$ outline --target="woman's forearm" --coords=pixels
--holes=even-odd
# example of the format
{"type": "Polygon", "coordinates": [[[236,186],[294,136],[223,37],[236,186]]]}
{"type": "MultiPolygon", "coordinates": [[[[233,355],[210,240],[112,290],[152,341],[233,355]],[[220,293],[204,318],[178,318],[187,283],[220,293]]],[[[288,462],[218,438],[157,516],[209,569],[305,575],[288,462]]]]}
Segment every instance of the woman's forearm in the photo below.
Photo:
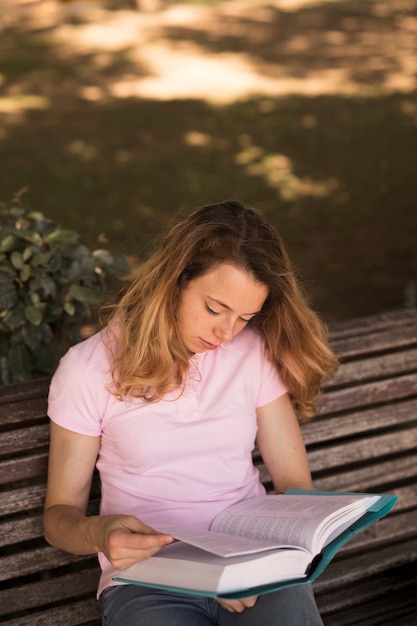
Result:
{"type": "Polygon", "coordinates": [[[43,518],[45,539],[53,546],[73,554],[83,555],[96,553],[101,550],[99,543],[99,530],[102,523],[99,516],[86,516],[78,509],[69,505],[59,504],[48,507],[45,511],[43,518]]]}
{"type": "Polygon", "coordinates": [[[46,508],[44,515],[44,530],[46,540],[52,545],[70,553],[82,555],[102,552],[116,569],[124,569],[131,566],[136,562],[150,557],[166,545],[175,541],[172,536],[156,531],[142,522],[134,516],[126,515],[85,516],[80,510],[69,505],[57,504],[46,508]]]}

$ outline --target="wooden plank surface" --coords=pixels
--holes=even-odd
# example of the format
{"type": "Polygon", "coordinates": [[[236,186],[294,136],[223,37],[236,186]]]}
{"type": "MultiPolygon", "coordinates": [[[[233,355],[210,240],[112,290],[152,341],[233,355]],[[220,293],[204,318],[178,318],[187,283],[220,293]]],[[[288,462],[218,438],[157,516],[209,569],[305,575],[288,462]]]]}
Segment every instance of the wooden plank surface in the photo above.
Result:
{"type": "MultiPolygon", "coordinates": [[[[376,608],[373,598],[372,580],[379,581],[378,593],[383,598],[388,588],[399,597],[406,580],[389,577],[387,572],[398,572],[408,563],[417,562],[417,308],[332,324],[330,328],[332,344],[342,360],[340,370],[328,384],[317,417],[302,427],[317,488],[332,490],[375,491],[389,490],[399,495],[399,502],[390,515],[357,536],[345,546],[314,585],[329,626],[360,625],[350,621],[368,615],[363,623],[374,626],[376,608]]],[[[48,546],[42,537],[41,516],[45,490],[48,436],[47,404],[46,399],[49,381],[44,379],[28,383],[3,386],[0,396],[0,517],[0,546],[7,547],[7,553],[1,557],[0,581],[16,577],[16,587],[0,586],[0,615],[14,615],[15,591],[29,612],[27,616],[16,615],[4,623],[15,626],[100,624],[99,609],[93,597],[99,570],[83,557],[72,556],[48,546]],[[48,607],[58,597],[65,605],[48,607]],[[68,571],[85,564],[84,572],[68,571]]],[[[404,609],[395,601],[390,615],[404,621],[413,609],[412,603],[403,601],[404,609]]],[[[270,480],[261,461],[259,467],[263,481],[270,480]]]]}
{"type": "Polygon", "coordinates": [[[41,477],[46,478],[48,459],[48,451],[36,453],[23,457],[10,458],[0,461],[0,486],[14,483],[18,481],[22,481],[37,477],[41,477]]]}
{"type": "Polygon", "coordinates": [[[349,337],[336,339],[330,335],[332,346],[337,355],[345,360],[359,357],[359,356],[375,354],[401,348],[408,348],[417,344],[417,324],[408,326],[375,331],[360,335],[353,335],[349,337]]]}
{"type": "Polygon", "coordinates": [[[331,417],[325,416],[321,419],[316,419],[302,425],[303,436],[307,447],[319,447],[323,444],[360,436],[370,436],[377,431],[395,430],[399,428],[406,429],[413,426],[417,420],[417,399],[406,400],[399,403],[383,405],[376,408],[367,406],[364,410],[355,410],[349,413],[331,417]]]}
{"type": "MultiPolygon", "coordinates": [[[[399,549],[394,551],[391,545],[386,546],[381,546],[375,554],[369,553],[356,554],[350,558],[343,558],[343,555],[338,555],[315,582],[314,585],[315,589],[318,593],[326,591],[331,592],[337,580],[337,587],[346,587],[352,583],[357,583],[362,579],[369,579],[379,574],[404,564],[404,553],[399,549]]],[[[417,562],[417,537],[407,542],[407,550],[410,558],[407,562],[417,562]]]]}
{"type": "Polygon", "coordinates": [[[49,423],[35,426],[28,426],[24,428],[15,429],[2,433],[0,439],[0,455],[12,455],[21,452],[31,451],[38,448],[47,447],[49,444],[49,423]]]}
{"type": "Polygon", "coordinates": [[[415,396],[417,393],[417,372],[399,376],[393,378],[384,378],[380,380],[363,384],[359,386],[351,386],[340,389],[332,390],[324,394],[317,411],[317,416],[351,410],[360,407],[372,406],[415,396]]]}
{"type": "Polygon", "coordinates": [[[23,401],[25,402],[29,399],[33,399],[40,398],[44,400],[46,398],[49,387],[49,378],[41,378],[30,381],[27,381],[23,383],[14,383],[7,385],[1,385],[0,401],[0,405],[9,405],[23,401]]]}
{"type": "Polygon", "coordinates": [[[376,465],[369,464],[363,467],[341,468],[339,472],[334,474],[324,472],[320,475],[313,475],[316,487],[323,490],[373,492],[394,491],[397,486],[405,482],[414,481],[416,484],[417,455],[415,454],[411,457],[406,457],[399,463],[395,463],[391,460],[381,461],[376,465]]]}
{"type": "Polygon", "coordinates": [[[352,336],[356,337],[389,329],[398,328],[403,329],[404,327],[411,326],[417,327],[417,308],[413,308],[403,309],[340,321],[331,323],[329,326],[331,338],[340,339],[352,336]]]}
{"type": "Polygon", "coordinates": [[[91,598],[65,604],[61,607],[50,607],[40,611],[32,611],[27,615],[6,621],[9,626],[101,626],[101,615],[98,603],[95,599],[91,598]]]}
{"type": "MultiPolygon", "coordinates": [[[[38,507],[42,507],[44,502],[46,489],[45,479],[44,478],[41,484],[32,484],[7,490],[7,498],[5,495],[5,487],[3,487],[3,496],[0,488],[0,516],[5,516],[33,509],[38,507]]],[[[4,470],[0,462],[0,476],[4,470]]]]}
{"type": "Polygon", "coordinates": [[[12,614],[16,611],[16,598],[19,598],[19,605],[21,609],[32,610],[51,604],[68,600],[68,599],[86,597],[94,598],[96,593],[100,571],[98,567],[92,567],[81,571],[70,572],[70,574],[62,575],[55,574],[54,576],[46,580],[41,580],[22,585],[17,584],[11,588],[0,590],[0,617],[12,614]]]}
{"type": "Polygon", "coordinates": [[[7,554],[1,557],[0,577],[0,581],[16,578],[54,569],[55,568],[85,560],[85,557],[81,556],[72,555],[47,545],[46,542],[42,546],[34,548],[29,548],[16,554],[7,554]]]}
{"type": "Polygon", "coordinates": [[[23,426],[42,422],[47,423],[47,400],[46,398],[47,390],[45,390],[45,396],[41,397],[31,398],[18,401],[7,404],[0,403],[0,428],[5,429],[11,427],[25,427],[23,426]]]}
{"type": "Polygon", "coordinates": [[[19,598],[19,607],[23,609],[35,609],[50,604],[54,604],[75,598],[88,597],[94,598],[97,588],[100,571],[97,566],[73,572],[63,575],[56,575],[46,580],[40,580],[23,585],[17,584],[11,588],[0,590],[0,617],[6,615],[10,615],[16,612],[16,598],[19,598]]]}
{"type": "Polygon", "coordinates": [[[359,361],[349,361],[342,363],[339,369],[326,386],[329,389],[335,386],[361,384],[368,381],[395,376],[416,371],[417,367],[417,348],[413,348],[405,350],[398,351],[373,357],[367,357],[363,358],[359,361]]]}
{"type": "Polygon", "coordinates": [[[317,602],[323,616],[325,626],[357,626],[361,624],[365,626],[414,626],[416,622],[415,618],[417,614],[417,596],[415,592],[417,585],[417,571],[410,566],[404,566],[366,579],[362,578],[347,587],[334,587],[324,594],[316,591],[317,602]]]}

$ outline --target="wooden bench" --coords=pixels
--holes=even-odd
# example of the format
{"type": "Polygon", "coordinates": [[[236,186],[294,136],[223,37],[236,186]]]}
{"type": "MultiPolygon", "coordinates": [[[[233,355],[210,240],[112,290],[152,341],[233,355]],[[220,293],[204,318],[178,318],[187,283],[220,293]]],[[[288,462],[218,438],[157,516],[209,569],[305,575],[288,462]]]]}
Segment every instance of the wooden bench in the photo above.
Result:
{"type": "MultiPolygon", "coordinates": [[[[394,624],[401,626],[417,624],[417,309],[399,311],[331,325],[331,342],[342,361],[341,369],[327,387],[316,418],[302,426],[316,486],[321,489],[397,493],[400,501],[389,515],[347,544],[315,584],[316,595],[326,626],[394,624]]],[[[99,573],[96,558],[71,556],[47,545],[42,536],[41,516],[44,497],[48,447],[48,422],[46,414],[47,379],[0,387],[0,623],[19,626],[100,625],[100,611],[94,596],[99,573]]],[[[96,483],[92,489],[91,510],[96,511],[99,489],[96,483]]],[[[255,450],[254,456],[266,485],[269,479],[255,450]]]]}

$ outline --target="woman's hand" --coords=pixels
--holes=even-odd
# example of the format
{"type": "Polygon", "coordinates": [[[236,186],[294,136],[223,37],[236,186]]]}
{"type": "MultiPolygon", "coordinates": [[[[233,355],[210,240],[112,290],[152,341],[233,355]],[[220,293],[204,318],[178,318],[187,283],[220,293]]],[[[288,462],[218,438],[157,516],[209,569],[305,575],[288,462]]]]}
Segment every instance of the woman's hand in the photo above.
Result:
{"type": "Polygon", "coordinates": [[[125,569],[137,562],[148,558],[158,552],[161,548],[174,541],[174,538],[170,535],[159,533],[133,516],[125,515],[111,515],[92,518],[87,518],[87,523],[94,524],[92,529],[99,551],[103,552],[112,565],[119,570],[125,569]]]}
{"type": "Polygon", "coordinates": [[[249,597],[240,599],[232,600],[217,599],[217,601],[222,607],[230,612],[235,612],[242,613],[246,608],[250,608],[254,606],[257,602],[258,596],[253,596],[249,597]]]}

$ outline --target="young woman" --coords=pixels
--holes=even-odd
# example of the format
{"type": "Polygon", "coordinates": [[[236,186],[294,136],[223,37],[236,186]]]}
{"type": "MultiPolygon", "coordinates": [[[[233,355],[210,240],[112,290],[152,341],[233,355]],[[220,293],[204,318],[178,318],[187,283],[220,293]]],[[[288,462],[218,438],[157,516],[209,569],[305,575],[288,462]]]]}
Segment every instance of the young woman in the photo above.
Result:
{"type": "Polygon", "coordinates": [[[44,517],[45,536],[51,544],[74,554],[98,553],[102,572],[98,593],[103,602],[103,622],[106,626],[263,625],[317,625],[322,624],[310,586],[306,585],[243,600],[217,600],[113,583],[112,578],[119,571],[150,557],[174,539],[153,530],[160,523],[172,523],[206,530],[218,512],[240,500],[265,493],[251,455],[256,441],[278,493],[290,488],[312,489],[311,475],[297,418],[312,416],[323,379],[335,370],[338,362],[329,347],[323,325],[304,300],[294,276],[283,243],[269,223],[258,212],[239,203],[230,201],[202,207],[174,224],[113,309],[105,327],[95,335],[70,349],[61,361],[50,387],[51,440],[48,485],[44,517]],[[102,493],[100,516],[85,515],[93,471],[96,464],[100,474],[102,493]]]}

